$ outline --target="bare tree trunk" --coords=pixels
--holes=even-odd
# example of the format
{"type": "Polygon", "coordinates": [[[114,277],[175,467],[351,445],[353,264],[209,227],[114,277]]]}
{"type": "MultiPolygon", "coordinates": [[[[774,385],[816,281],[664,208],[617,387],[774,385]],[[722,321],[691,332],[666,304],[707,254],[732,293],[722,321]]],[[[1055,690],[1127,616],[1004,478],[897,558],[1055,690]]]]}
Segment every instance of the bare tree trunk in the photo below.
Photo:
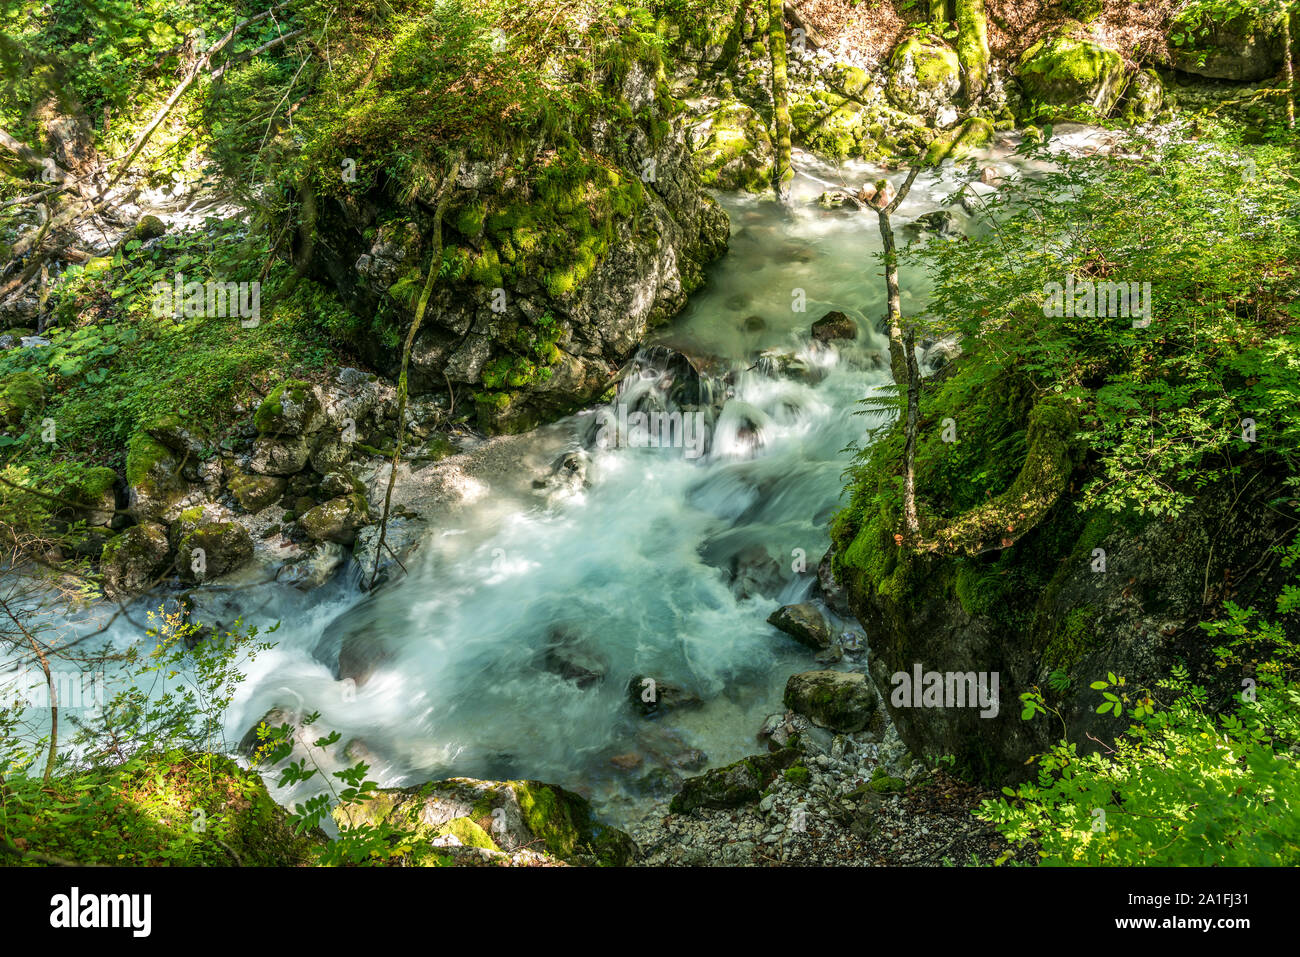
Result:
{"type": "MultiPolygon", "coordinates": [[[[897,249],[890,217],[907,196],[921,168],[919,164],[912,168],[905,182],[891,202],[884,206],[871,203],[877,209],[882,240],[887,289],[888,329],[890,345],[891,370],[897,387],[906,389],[907,402],[904,417],[904,499],[903,504],[905,537],[916,540],[920,534],[915,495],[915,455],[919,414],[921,380],[916,360],[914,331],[909,324],[905,324],[902,316],[897,249]]],[[[881,190],[880,195],[885,195],[887,191],[881,190]]]]}
{"type": "Polygon", "coordinates": [[[773,186],[778,202],[787,202],[789,198],[789,181],[793,179],[793,171],[791,165],[791,125],[788,98],[786,38],[784,28],[782,0],[769,0],[769,39],[772,74],[772,91],[774,111],[774,143],[773,186]]]}

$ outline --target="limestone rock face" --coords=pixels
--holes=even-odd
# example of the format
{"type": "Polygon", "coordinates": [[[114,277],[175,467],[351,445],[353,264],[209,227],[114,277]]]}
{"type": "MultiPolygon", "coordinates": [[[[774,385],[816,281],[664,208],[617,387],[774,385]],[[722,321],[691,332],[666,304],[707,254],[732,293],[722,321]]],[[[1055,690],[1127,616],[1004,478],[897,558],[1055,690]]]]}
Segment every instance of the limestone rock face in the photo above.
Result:
{"type": "Polygon", "coordinates": [[[847,549],[862,548],[837,537],[834,551],[853,610],[869,638],[869,671],[900,737],[914,754],[931,759],[950,754],[989,781],[1016,780],[1034,772],[1024,762],[1060,738],[1060,724],[1020,719],[1019,695],[1034,688],[1051,689],[1053,673],[1070,680],[1066,691],[1050,691],[1050,701],[1068,723],[1071,741],[1113,735],[1114,722],[1095,712],[1100,699],[1088,684],[1111,671],[1137,686],[1163,678],[1174,663],[1181,663],[1216,695],[1239,692],[1213,664],[1213,643],[1197,623],[1217,616],[1230,586],[1233,601],[1243,607],[1268,605],[1281,590],[1287,573],[1263,560],[1284,523],[1267,505],[1282,486],[1262,476],[1240,500],[1227,485],[1198,491],[1196,502],[1176,518],[1148,518],[1129,524],[1105,514],[1082,518],[1067,495],[1045,521],[1017,543],[1016,552],[995,570],[937,554],[919,557],[902,572],[919,599],[871,587],[868,573],[844,561],[847,549]],[[998,674],[998,713],[984,717],[978,707],[915,707],[915,701],[893,702],[894,674],[912,674],[918,663],[925,672],[998,674]],[[1046,584],[1028,591],[1004,586],[1026,571],[1021,562],[1053,569],[1046,584]],[[1260,572],[1240,580],[1230,570],[1258,564],[1260,572]],[[1023,624],[1011,632],[998,622],[1009,615],[1023,624]]]}

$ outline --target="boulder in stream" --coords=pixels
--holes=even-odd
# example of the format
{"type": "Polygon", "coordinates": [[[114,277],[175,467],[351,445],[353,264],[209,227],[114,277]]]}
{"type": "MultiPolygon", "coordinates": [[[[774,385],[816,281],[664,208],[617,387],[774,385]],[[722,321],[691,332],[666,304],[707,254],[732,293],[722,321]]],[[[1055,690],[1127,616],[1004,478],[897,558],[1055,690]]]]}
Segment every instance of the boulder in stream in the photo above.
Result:
{"type": "Polygon", "coordinates": [[[829,647],[832,640],[830,626],[820,609],[810,602],[782,606],[771,614],[767,622],[806,646],[819,650],[823,650],[829,647]]]}
{"type": "Polygon", "coordinates": [[[864,674],[856,672],[824,671],[811,671],[793,675],[788,679],[783,698],[786,707],[807,717],[817,725],[842,734],[865,730],[877,714],[879,703],[875,688],[864,674]]]}

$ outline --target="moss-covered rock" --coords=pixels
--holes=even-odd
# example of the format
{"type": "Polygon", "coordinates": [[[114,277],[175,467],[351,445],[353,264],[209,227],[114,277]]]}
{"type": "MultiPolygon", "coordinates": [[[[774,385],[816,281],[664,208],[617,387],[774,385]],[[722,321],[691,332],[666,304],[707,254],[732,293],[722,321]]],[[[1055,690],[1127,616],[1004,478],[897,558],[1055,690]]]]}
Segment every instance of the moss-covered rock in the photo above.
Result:
{"type": "Polygon", "coordinates": [[[177,551],[177,569],[184,581],[206,582],[238,569],[252,559],[253,545],[248,529],[236,522],[213,522],[196,528],[182,538],[177,551]]]}
{"type": "Polygon", "coordinates": [[[43,405],[45,395],[43,379],[34,372],[19,372],[0,380],[0,424],[12,426],[20,423],[26,413],[43,405]]]}
{"type": "Polygon", "coordinates": [[[787,708],[804,715],[818,725],[839,733],[853,733],[867,728],[877,713],[878,699],[875,689],[865,674],[856,672],[812,671],[793,675],[788,679],[782,700],[787,708]]]}
{"type": "Polygon", "coordinates": [[[1104,46],[1085,36],[1074,36],[1066,32],[1035,43],[1020,56],[1015,72],[1023,94],[1022,119],[1036,121],[1041,119],[1094,120],[1110,116],[1123,92],[1126,81],[1126,70],[1123,58],[1117,51],[1104,46]]]}
{"type": "Polygon", "coordinates": [[[254,425],[262,435],[282,436],[289,435],[294,436],[313,433],[323,427],[327,421],[318,398],[310,383],[298,380],[290,380],[279,385],[268,394],[254,413],[254,425]]]}
{"type": "Polygon", "coordinates": [[[159,524],[147,523],[129,527],[104,544],[100,559],[100,568],[106,595],[113,600],[126,601],[144,592],[165,568],[171,549],[165,528],[159,524]]]}
{"type": "Polygon", "coordinates": [[[988,119],[981,117],[970,117],[959,126],[952,130],[935,138],[928,146],[923,162],[927,165],[938,165],[947,159],[959,163],[976,151],[985,147],[991,142],[995,134],[994,125],[988,119]]]}
{"type": "Polygon", "coordinates": [[[1168,47],[1172,64],[1178,71],[1204,77],[1238,81],[1260,81],[1276,75],[1283,65],[1284,54],[1280,18],[1276,12],[1264,9],[1259,5],[1238,4],[1227,10],[1199,0],[1182,11],[1170,24],[1168,47]]]}
{"type": "Polygon", "coordinates": [[[128,444],[125,475],[130,495],[129,510],[141,521],[154,521],[171,518],[176,505],[190,490],[181,473],[182,457],[156,439],[146,430],[140,430],[132,436],[128,444]]]}
{"type": "Polygon", "coordinates": [[[278,476],[252,474],[233,469],[226,484],[241,508],[250,513],[256,513],[280,500],[287,485],[286,479],[278,476]]]}
{"type": "Polygon", "coordinates": [[[1125,93],[1121,106],[1121,114],[1125,120],[1131,123],[1146,121],[1156,116],[1164,106],[1164,89],[1159,77],[1154,70],[1146,69],[1134,73],[1125,93]]]}
{"type": "Polygon", "coordinates": [[[362,495],[353,493],[337,497],[310,509],[298,519],[299,523],[311,538],[317,541],[327,541],[350,546],[355,541],[360,530],[371,521],[367,499],[362,495]]]}
{"type": "Polygon", "coordinates": [[[787,748],[776,752],[748,757],[734,763],[685,780],[681,789],[670,801],[670,813],[686,814],[698,808],[727,809],[757,802],[766,788],[785,770],[795,764],[801,753],[795,748],[787,748]]]}
{"type": "Polygon", "coordinates": [[[886,90],[889,99],[903,111],[930,117],[935,116],[940,109],[951,105],[961,88],[961,66],[957,52],[940,41],[921,35],[912,35],[902,41],[891,55],[886,90]]]}
{"type": "Polygon", "coordinates": [[[765,123],[754,110],[740,102],[729,102],[722,105],[704,116],[689,132],[692,155],[703,185],[722,190],[761,193],[771,189],[773,150],[771,139],[765,123]]]}
{"type": "Polygon", "coordinates": [[[93,526],[108,526],[115,516],[116,502],[115,488],[118,481],[117,473],[113,469],[103,466],[93,466],[80,469],[62,483],[58,491],[59,497],[76,505],[76,517],[93,526]]]}
{"type": "Polygon", "coordinates": [[[455,778],[408,788],[379,790],[372,800],[359,804],[341,804],[332,813],[341,828],[383,823],[414,834],[410,862],[425,865],[446,863],[433,858],[440,849],[430,842],[452,834],[460,844],[512,854],[528,847],[567,863],[621,867],[631,862],[637,853],[635,844],[626,833],[596,821],[587,800],[563,788],[535,781],[522,780],[499,782],[455,778]]]}

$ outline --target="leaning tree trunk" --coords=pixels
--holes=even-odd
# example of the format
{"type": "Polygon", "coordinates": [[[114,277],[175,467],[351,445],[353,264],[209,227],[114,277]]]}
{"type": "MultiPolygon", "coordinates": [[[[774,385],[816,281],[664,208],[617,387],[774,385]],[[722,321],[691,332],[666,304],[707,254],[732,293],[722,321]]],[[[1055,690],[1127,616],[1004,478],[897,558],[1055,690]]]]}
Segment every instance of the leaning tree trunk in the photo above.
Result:
{"type": "Polygon", "coordinates": [[[958,31],[957,50],[962,72],[967,102],[973,106],[982,98],[988,79],[989,46],[987,36],[987,23],[984,0],[955,0],[955,16],[958,31]]]}
{"type": "Polygon", "coordinates": [[[773,188],[778,200],[783,203],[789,200],[789,184],[793,177],[793,170],[791,166],[791,126],[788,97],[786,38],[784,28],[782,0],[769,0],[769,39],[772,76],[772,92],[774,111],[774,137],[773,188]]]}
{"type": "Polygon", "coordinates": [[[904,477],[903,504],[905,537],[916,541],[920,534],[915,491],[915,456],[919,418],[921,379],[915,353],[915,331],[902,318],[897,248],[890,217],[907,196],[921,168],[918,163],[910,172],[905,182],[891,202],[884,206],[872,204],[877,209],[882,240],[887,290],[888,328],[892,374],[897,387],[906,389],[906,410],[904,414],[904,477]]]}

